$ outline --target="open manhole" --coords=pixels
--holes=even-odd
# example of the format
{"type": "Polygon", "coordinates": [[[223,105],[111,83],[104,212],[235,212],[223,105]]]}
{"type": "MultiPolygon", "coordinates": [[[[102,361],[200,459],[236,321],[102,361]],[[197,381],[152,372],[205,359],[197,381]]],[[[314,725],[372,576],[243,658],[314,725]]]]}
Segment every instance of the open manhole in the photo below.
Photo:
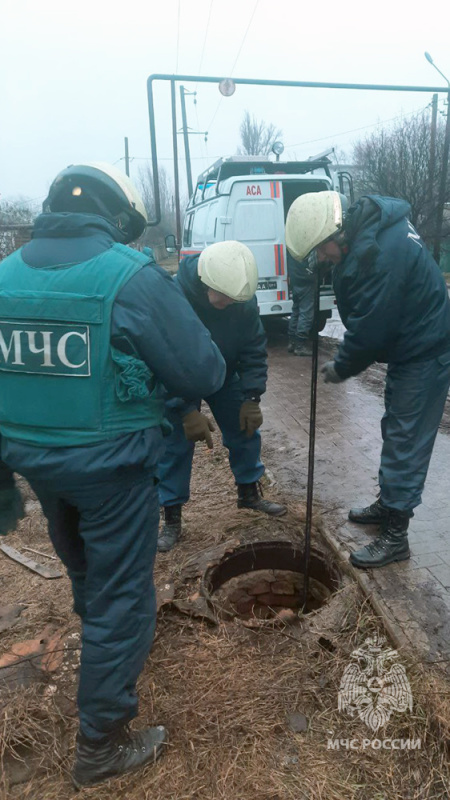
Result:
{"type": "MultiPolygon", "coordinates": [[[[206,571],[203,581],[203,590],[210,598],[219,613],[228,618],[235,616],[247,618],[255,616],[264,620],[276,615],[283,609],[290,609],[294,612],[302,606],[304,581],[304,551],[291,542],[268,541],[244,545],[225,555],[220,562],[206,571]]],[[[320,608],[339,587],[340,579],[338,572],[328,564],[323,555],[319,551],[311,549],[308,599],[304,614],[320,608]]]]}

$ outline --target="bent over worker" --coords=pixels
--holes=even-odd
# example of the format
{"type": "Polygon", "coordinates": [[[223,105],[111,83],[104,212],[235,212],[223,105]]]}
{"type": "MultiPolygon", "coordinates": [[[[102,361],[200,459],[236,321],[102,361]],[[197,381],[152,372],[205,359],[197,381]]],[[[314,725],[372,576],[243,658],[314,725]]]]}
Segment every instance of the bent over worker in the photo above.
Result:
{"type": "Polygon", "coordinates": [[[95,784],[153,761],[160,753],[167,735],[162,725],[131,733],[126,724],[138,713],[136,682],[150,650],[156,619],[153,567],[157,541],[159,509],[155,475],[168,427],[160,394],[160,381],[168,392],[192,399],[218,391],[225,377],[225,363],[209,334],[171,278],[145,255],[126,246],[143,232],[147,218],[143,202],[129,179],[112,166],[94,163],[67,167],[53,181],[42,214],[36,221],[31,242],[5,259],[0,268],[0,333],[9,345],[1,350],[0,426],[3,458],[8,466],[26,477],[41,502],[53,544],[71,579],[76,613],[82,618],[82,643],[78,698],[80,723],[73,776],[76,787],[95,784]]]}
{"type": "Polygon", "coordinates": [[[409,558],[408,527],[414,510],[420,503],[434,443],[450,384],[450,304],[447,289],[437,264],[409,220],[410,206],[400,199],[371,195],[363,197],[349,209],[344,219],[342,199],[337,192],[307,193],[296,199],[289,210],[286,228],[287,245],[292,255],[300,262],[313,250],[319,263],[331,262],[334,266],[333,281],[339,312],[347,329],[334,360],[326,363],[322,370],[326,382],[339,383],[362,372],[375,361],[387,363],[385,394],[385,412],[380,425],[383,442],[379,475],[380,497],[368,507],[350,509],[349,520],[363,524],[381,524],[381,533],[377,539],[350,556],[351,563],[358,568],[379,567],[409,558]]]}
{"type": "Polygon", "coordinates": [[[183,259],[175,279],[195,312],[208,329],[226,361],[227,373],[224,385],[218,392],[199,395],[194,403],[186,402],[186,398],[171,401],[169,418],[173,426],[159,469],[159,492],[161,504],[164,508],[165,522],[158,540],[158,551],[169,551],[180,538],[182,506],[189,500],[190,480],[195,442],[204,440],[212,447],[211,431],[213,427],[209,419],[200,412],[202,398],[207,402],[222,433],[223,443],[229,450],[229,461],[237,486],[239,508],[248,508],[275,516],[286,514],[286,507],[263,498],[258,483],[265,470],[260,458],[261,438],[258,430],[263,420],[260,408],[260,399],[266,388],[267,370],[266,340],[256,303],[257,271],[255,259],[248,247],[236,241],[217,242],[206,248],[201,254],[183,259]]]}

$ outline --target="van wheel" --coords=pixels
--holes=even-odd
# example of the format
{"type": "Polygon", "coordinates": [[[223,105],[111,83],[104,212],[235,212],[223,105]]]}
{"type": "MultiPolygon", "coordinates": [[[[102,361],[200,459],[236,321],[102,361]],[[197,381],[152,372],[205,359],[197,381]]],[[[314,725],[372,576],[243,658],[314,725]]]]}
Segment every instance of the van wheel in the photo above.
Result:
{"type": "Polygon", "coordinates": [[[332,314],[332,310],[326,310],[328,311],[323,311],[319,312],[319,324],[318,328],[319,332],[323,331],[326,325],[327,321],[331,318],[332,314]]]}
{"type": "Polygon", "coordinates": [[[262,323],[267,335],[275,335],[280,334],[287,335],[289,320],[289,316],[271,315],[266,315],[261,317],[262,323]]]}

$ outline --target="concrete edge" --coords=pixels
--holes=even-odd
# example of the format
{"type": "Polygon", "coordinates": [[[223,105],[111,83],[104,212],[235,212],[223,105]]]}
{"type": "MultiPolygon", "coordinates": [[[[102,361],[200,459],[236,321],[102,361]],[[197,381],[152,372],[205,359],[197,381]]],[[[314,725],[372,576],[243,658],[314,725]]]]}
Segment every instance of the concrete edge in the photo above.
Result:
{"type": "Polygon", "coordinates": [[[389,608],[379,595],[375,592],[370,584],[369,577],[366,572],[354,568],[348,560],[349,550],[336,539],[330,532],[327,526],[322,519],[322,528],[321,532],[327,544],[338,557],[339,561],[339,568],[348,574],[356,582],[370,602],[375,612],[381,617],[384,627],[398,650],[414,658],[418,655],[415,653],[410,641],[404,632],[401,626],[393,616],[389,608]]]}

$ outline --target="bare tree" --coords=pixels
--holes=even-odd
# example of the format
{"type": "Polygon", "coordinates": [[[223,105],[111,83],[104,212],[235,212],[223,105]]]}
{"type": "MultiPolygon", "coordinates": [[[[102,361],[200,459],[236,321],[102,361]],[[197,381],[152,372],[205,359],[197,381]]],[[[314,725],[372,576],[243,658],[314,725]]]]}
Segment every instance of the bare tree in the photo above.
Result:
{"type": "MultiPolygon", "coordinates": [[[[175,201],[173,184],[166,170],[162,166],[159,169],[159,180],[161,215],[161,222],[156,226],[147,228],[139,240],[139,244],[152,246],[163,243],[166,235],[175,233],[176,224],[175,211],[175,201]]],[[[155,214],[155,203],[152,168],[148,165],[140,169],[138,182],[141,195],[148,214],[149,218],[154,218],[155,214]]]]}
{"type": "MultiPolygon", "coordinates": [[[[357,168],[355,186],[358,195],[374,193],[403,198],[411,204],[411,220],[427,243],[431,244],[435,230],[438,199],[438,189],[442,164],[443,145],[445,132],[443,123],[438,124],[436,139],[436,157],[434,175],[430,175],[431,131],[431,124],[428,112],[424,111],[390,128],[381,129],[358,142],[354,148],[353,161],[357,168]]],[[[444,224],[443,237],[448,238],[450,234],[450,225],[444,224]]],[[[450,179],[446,198],[450,200],[450,179]]]]}
{"type": "Polygon", "coordinates": [[[238,148],[238,153],[244,155],[267,155],[270,153],[273,143],[282,136],[282,131],[276,128],[274,124],[268,124],[263,121],[258,121],[255,116],[251,116],[249,111],[246,110],[240,126],[240,134],[242,147],[238,148]]]}
{"type": "Polygon", "coordinates": [[[21,246],[30,238],[32,224],[38,212],[38,211],[31,201],[24,198],[18,198],[8,201],[0,201],[0,259],[2,259],[21,246]]]}

